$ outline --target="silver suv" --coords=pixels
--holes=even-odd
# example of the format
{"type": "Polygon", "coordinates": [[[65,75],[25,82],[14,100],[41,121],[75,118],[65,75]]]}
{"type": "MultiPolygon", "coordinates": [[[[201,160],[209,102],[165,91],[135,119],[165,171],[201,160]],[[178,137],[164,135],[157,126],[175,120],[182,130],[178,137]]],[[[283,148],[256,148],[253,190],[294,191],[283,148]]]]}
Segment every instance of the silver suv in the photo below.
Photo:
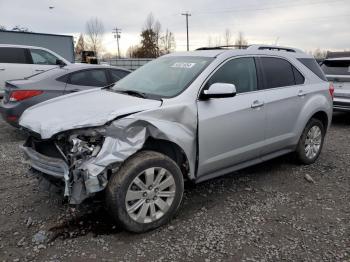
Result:
{"type": "Polygon", "coordinates": [[[78,204],[100,192],[104,192],[108,209],[117,221],[129,231],[144,232],[160,226],[168,222],[179,208],[184,190],[184,179],[200,182],[295,151],[302,164],[311,164],[319,157],[332,115],[332,91],[317,63],[312,57],[296,49],[266,46],[252,46],[244,50],[206,50],[166,55],[151,62],[132,73],[111,87],[100,90],[90,90],[56,98],[27,109],[20,119],[20,125],[31,134],[23,147],[24,152],[33,173],[39,176],[44,184],[61,188],[71,204],[78,204]]]}

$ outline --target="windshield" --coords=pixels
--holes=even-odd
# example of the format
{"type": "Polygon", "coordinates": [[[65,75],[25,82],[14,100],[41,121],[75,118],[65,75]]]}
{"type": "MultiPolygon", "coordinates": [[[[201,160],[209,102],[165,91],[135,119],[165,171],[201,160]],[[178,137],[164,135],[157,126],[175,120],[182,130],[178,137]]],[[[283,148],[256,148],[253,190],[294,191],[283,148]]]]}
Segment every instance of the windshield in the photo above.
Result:
{"type": "Polygon", "coordinates": [[[132,91],[144,94],[147,97],[156,97],[160,98],[173,97],[179,94],[189,86],[189,85],[204,69],[213,59],[208,57],[189,57],[185,56],[181,57],[174,57],[171,56],[167,57],[162,57],[148,63],[116,83],[111,89],[115,91],[132,91]]]}

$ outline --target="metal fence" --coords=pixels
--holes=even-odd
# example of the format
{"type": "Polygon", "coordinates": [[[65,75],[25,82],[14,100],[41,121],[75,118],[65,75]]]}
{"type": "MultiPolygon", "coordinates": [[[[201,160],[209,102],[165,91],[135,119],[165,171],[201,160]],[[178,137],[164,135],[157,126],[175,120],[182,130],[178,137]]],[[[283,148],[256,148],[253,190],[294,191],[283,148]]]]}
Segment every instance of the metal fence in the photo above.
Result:
{"type": "Polygon", "coordinates": [[[124,59],[113,59],[105,61],[101,61],[101,63],[108,63],[109,65],[121,67],[130,70],[135,70],[149,62],[153,60],[152,58],[138,58],[134,59],[130,58],[131,59],[128,58],[124,59]]]}

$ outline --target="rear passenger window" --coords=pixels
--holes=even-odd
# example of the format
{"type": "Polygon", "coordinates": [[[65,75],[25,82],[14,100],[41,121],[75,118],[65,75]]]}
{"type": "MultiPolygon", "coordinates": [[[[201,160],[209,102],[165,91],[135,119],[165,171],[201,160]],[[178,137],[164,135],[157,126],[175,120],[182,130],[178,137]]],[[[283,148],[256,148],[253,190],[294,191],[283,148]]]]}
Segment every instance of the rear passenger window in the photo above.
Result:
{"type": "Polygon", "coordinates": [[[327,81],[327,80],[322,70],[319,65],[316,61],[315,59],[311,58],[299,58],[298,60],[303,64],[315,74],[321,79],[325,81],[327,81]]]}
{"type": "Polygon", "coordinates": [[[206,88],[215,83],[227,83],[234,84],[236,87],[237,93],[242,93],[257,90],[257,78],[256,69],[255,65],[254,58],[238,58],[229,61],[216,71],[207,83],[206,88]]]}
{"type": "Polygon", "coordinates": [[[112,83],[114,83],[125,77],[129,72],[120,70],[116,70],[112,69],[111,71],[110,69],[112,83]]]}
{"type": "Polygon", "coordinates": [[[287,61],[283,59],[278,58],[266,57],[262,57],[261,60],[262,64],[262,68],[264,75],[266,88],[274,88],[295,85],[295,81],[294,77],[293,68],[291,64],[287,61]]]}
{"type": "Polygon", "coordinates": [[[70,76],[70,84],[74,85],[87,86],[93,86],[100,87],[107,86],[108,84],[107,78],[106,74],[104,70],[98,69],[100,70],[87,70],[74,73],[73,72],[70,76]]]}
{"type": "Polygon", "coordinates": [[[28,60],[26,58],[26,49],[22,48],[13,48],[1,47],[0,50],[0,63],[10,63],[27,64],[28,62],[28,60]]]}

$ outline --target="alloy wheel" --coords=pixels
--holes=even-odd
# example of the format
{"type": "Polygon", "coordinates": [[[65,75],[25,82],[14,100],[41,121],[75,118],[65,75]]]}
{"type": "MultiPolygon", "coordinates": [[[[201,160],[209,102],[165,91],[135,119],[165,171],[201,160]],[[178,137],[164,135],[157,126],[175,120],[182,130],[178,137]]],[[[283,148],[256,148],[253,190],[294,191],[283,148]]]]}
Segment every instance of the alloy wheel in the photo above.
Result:
{"type": "Polygon", "coordinates": [[[305,153],[307,158],[312,159],[317,155],[321,147],[322,139],[322,132],[320,128],[320,127],[316,126],[316,125],[311,127],[307,134],[307,136],[305,140],[305,153]]]}
{"type": "Polygon", "coordinates": [[[174,177],[169,171],[164,168],[159,168],[155,167],[153,168],[148,168],[136,176],[131,183],[126,193],[125,202],[127,212],[133,220],[139,223],[151,223],[161,218],[169,209],[174,199],[176,191],[176,187],[174,177]]]}

